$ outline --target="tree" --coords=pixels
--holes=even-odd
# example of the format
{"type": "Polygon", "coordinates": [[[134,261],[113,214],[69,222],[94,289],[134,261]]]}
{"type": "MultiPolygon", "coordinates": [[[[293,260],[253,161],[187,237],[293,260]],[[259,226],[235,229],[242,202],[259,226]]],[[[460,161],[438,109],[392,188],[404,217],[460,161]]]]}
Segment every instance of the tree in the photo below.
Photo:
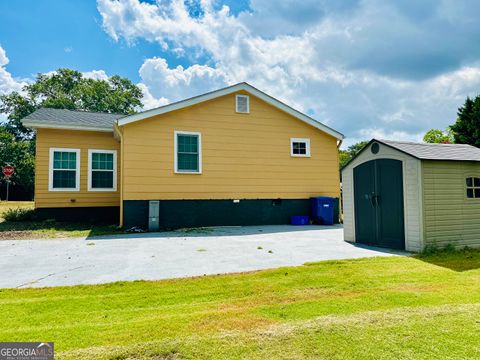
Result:
{"type": "MultiPolygon", "coordinates": [[[[9,197],[23,200],[29,200],[33,198],[34,178],[34,142],[29,140],[20,140],[16,141],[14,137],[6,128],[6,126],[0,126],[0,165],[2,166],[8,164],[14,166],[15,171],[11,179],[13,186],[11,188],[13,195],[9,197]]],[[[2,181],[2,196],[5,197],[5,181],[2,181]]]]}
{"type": "Polygon", "coordinates": [[[340,150],[339,154],[340,162],[340,168],[341,168],[349,161],[361,151],[368,143],[368,141],[361,141],[350,146],[345,150],[340,150]]]}
{"type": "Polygon", "coordinates": [[[21,124],[21,119],[28,115],[40,107],[45,107],[74,110],[81,110],[112,113],[129,114],[142,107],[142,90],[129,80],[116,75],[104,80],[86,78],[78,71],[67,69],[59,69],[51,74],[38,74],[34,83],[24,86],[22,94],[15,92],[0,96],[0,112],[8,115],[6,129],[14,135],[16,139],[23,139],[32,137],[32,132],[21,124]]]}
{"type": "Polygon", "coordinates": [[[480,94],[472,100],[468,96],[463,106],[458,109],[456,123],[451,126],[455,142],[463,144],[469,144],[480,148],[480,94]]]}
{"type": "Polygon", "coordinates": [[[426,132],[423,138],[423,141],[427,143],[440,143],[449,144],[454,143],[454,140],[452,132],[450,129],[448,129],[444,131],[437,129],[430,129],[430,130],[426,132]]]}

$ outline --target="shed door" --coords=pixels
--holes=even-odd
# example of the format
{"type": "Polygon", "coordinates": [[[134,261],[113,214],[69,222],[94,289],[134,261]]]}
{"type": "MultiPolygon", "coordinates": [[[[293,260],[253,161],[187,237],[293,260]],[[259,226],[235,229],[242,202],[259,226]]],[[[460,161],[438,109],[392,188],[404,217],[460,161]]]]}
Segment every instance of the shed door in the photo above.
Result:
{"type": "Polygon", "coordinates": [[[389,159],[379,159],[370,161],[360,165],[354,169],[355,226],[356,226],[356,242],[376,246],[400,249],[405,249],[404,238],[403,182],[402,165],[401,161],[389,159]]]}

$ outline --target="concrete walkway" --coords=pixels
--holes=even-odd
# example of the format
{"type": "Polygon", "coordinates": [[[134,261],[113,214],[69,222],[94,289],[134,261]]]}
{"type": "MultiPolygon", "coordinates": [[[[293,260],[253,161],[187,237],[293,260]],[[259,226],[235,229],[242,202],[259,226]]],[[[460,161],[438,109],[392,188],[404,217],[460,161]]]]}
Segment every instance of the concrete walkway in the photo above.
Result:
{"type": "Polygon", "coordinates": [[[27,240],[8,240],[0,241],[0,288],[38,287],[105,283],[117,281],[142,280],[156,280],[160,279],[246,271],[287,266],[295,266],[314,261],[392,255],[402,253],[354,245],[343,241],[343,231],[342,227],[304,226],[256,226],[252,227],[236,227],[155,233],[107,236],[83,239],[27,240]]]}

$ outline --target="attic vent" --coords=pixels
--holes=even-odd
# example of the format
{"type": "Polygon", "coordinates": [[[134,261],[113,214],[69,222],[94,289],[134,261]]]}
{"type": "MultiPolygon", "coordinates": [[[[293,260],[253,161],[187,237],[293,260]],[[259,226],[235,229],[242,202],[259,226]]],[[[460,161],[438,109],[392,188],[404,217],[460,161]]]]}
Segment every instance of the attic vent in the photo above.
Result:
{"type": "Polygon", "coordinates": [[[249,113],[249,96],[243,95],[236,95],[236,112],[239,113],[249,113]]]}

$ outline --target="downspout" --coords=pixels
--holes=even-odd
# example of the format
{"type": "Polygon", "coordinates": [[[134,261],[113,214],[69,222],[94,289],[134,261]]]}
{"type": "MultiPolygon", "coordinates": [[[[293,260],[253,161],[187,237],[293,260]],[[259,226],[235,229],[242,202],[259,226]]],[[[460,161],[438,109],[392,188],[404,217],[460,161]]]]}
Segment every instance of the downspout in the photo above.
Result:
{"type": "Polygon", "coordinates": [[[341,144],[342,146],[343,140],[344,139],[339,139],[339,141],[337,143],[337,149],[340,149],[341,144]]]}
{"type": "Polygon", "coordinates": [[[123,182],[124,176],[124,142],[123,133],[121,129],[119,128],[117,123],[115,123],[114,127],[115,131],[118,135],[120,138],[120,214],[119,218],[120,222],[119,226],[123,228],[123,206],[124,190],[123,192],[124,186],[124,180],[123,182]]]}

